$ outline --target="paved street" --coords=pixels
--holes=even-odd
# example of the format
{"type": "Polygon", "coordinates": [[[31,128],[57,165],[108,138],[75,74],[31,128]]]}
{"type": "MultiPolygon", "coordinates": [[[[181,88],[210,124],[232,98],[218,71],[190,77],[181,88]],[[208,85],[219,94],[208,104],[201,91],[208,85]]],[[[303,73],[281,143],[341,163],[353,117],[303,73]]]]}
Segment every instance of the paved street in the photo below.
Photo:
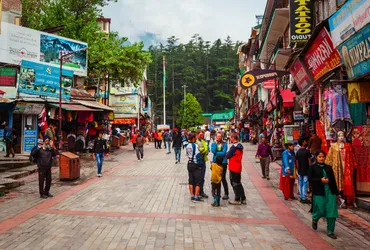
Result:
{"type": "MultiPolygon", "coordinates": [[[[185,156],[183,151],[181,164],[175,164],[174,153],[166,155],[164,150],[155,150],[152,144],[145,148],[145,160],[139,163],[130,147],[107,161],[103,178],[94,177],[84,182],[74,185],[57,183],[51,187],[55,195],[53,199],[40,200],[38,196],[35,176],[31,177],[25,186],[16,189],[11,193],[12,197],[0,203],[0,249],[335,249],[370,249],[370,225],[367,214],[360,211],[341,210],[336,229],[338,240],[330,240],[325,233],[326,224],[320,221],[318,232],[314,232],[310,227],[309,205],[302,205],[298,201],[288,202],[283,201],[281,192],[277,189],[279,179],[277,163],[272,164],[272,180],[268,182],[260,177],[259,166],[254,157],[256,147],[245,143],[244,171],[242,177],[247,197],[247,205],[232,206],[223,201],[220,208],[210,206],[211,200],[197,203],[191,203],[187,185],[187,174],[185,156]]],[[[206,184],[206,193],[210,194],[209,170],[207,171],[206,184]]]]}

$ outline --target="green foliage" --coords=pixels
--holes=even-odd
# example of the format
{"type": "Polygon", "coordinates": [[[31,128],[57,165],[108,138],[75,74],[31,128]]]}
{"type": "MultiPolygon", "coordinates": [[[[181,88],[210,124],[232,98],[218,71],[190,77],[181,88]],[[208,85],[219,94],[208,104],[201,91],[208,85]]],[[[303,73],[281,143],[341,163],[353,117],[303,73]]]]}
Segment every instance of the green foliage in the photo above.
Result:
{"type": "MultiPolygon", "coordinates": [[[[103,33],[98,26],[96,19],[101,16],[101,7],[117,0],[22,0],[23,11],[22,22],[24,26],[39,30],[63,25],[64,29],[58,35],[88,43],[89,47],[88,54],[88,71],[90,75],[96,77],[100,75],[102,77],[109,73],[111,78],[118,79],[128,79],[135,84],[141,82],[144,71],[151,60],[151,54],[147,51],[143,51],[144,44],[140,43],[135,43],[131,45],[122,45],[128,38],[120,38],[117,33],[113,32],[109,34],[103,33]]],[[[45,57],[53,57],[53,51],[48,51],[45,57]]]]}
{"type": "Polygon", "coordinates": [[[181,128],[187,128],[202,125],[204,120],[201,114],[203,112],[201,107],[195,96],[190,93],[189,92],[186,96],[186,105],[183,99],[182,102],[181,100],[179,112],[178,110],[179,117],[177,120],[177,124],[181,124],[181,128]]]}

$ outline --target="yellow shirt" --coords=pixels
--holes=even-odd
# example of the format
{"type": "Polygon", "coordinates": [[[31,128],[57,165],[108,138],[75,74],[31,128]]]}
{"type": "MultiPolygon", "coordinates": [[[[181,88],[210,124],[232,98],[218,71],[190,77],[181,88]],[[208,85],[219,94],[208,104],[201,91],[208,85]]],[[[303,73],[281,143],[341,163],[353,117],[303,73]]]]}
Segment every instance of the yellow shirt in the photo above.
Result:
{"type": "Polygon", "coordinates": [[[222,177],[223,167],[219,165],[216,163],[212,163],[211,168],[212,173],[211,174],[211,182],[217,184],[221,183],[222,179],[222,177]]]}
{"type": "Polygon", "coordinates": [[[159,132],[158,135],[158,140],[162,140],[163,139],[162,136],[163,135],[162,132],[159,132]]]}

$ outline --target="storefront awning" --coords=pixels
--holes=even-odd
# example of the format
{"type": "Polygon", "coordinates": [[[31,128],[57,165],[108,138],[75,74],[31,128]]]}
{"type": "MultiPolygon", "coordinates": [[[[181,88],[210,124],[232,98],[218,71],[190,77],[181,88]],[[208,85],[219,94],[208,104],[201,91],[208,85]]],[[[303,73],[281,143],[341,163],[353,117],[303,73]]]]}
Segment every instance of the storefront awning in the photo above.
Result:
{"type": "Polygon", "coordinates": [[[87,107],[96,108],[98,108],[104,110],[110,111],[114,111],[114,109],[108,106],[98,102],[94,101],[77,100],[74,100],[74,101],[87,107]]]}
{"type": "MultiPolygon", "coordinates": [[[[63,110],[72,111],[104,111],[100,109],[95,109],[86,107],[78,104],[62,104],[62,108],[63,110]]],[[[59,104],[57,103],[51,103],[48,105],[59,108],[59,104]]]]}
{"type": "Polygon", "coordinates": [[[294,98],[296,97],[295,93],[290,90],[291,89],[287,89],[285,90],[280,90],[280,94],[282,98],[283,102],[283,106],[286,107],[294,107],[294,98]]]}

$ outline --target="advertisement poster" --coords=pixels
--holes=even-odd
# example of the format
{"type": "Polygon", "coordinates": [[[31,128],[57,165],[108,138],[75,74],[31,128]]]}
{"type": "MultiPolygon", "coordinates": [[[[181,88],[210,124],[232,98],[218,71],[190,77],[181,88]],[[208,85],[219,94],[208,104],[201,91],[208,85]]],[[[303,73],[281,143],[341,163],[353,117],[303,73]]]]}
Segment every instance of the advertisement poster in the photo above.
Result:
{"type": "Polygon", "coordinates": [[[349,0],[336,12],[329,19],[329,24],[331,36],[333,41],[334,47],[338,46],[348,39],[357,32],[370,22],[370,0],[349,0]]]}
{"type": "Polygon", "coordinates": [[[24,137],[24,151],[29,152],[33,149],[32,148],[36,145],[36,137],[24,137]]]}
{"type": "Polygon", "coordinates": [[[299,58],[297,58],[293,64],[290,69],[290,72],[294,80],[296,85],[301,93],[303,93],[307,88],[313,84],[313,82],[308,74],[304,68],[299,58]]]}
{"type": "Polygon", "coordinates": [[[50,65],[59,65],[60,53],[64,54],[75,52],[73,55],[63,58],[63,68],[65,69],[72,70],[76,75],[83,76],[87,76],[87,43],[82,42],[27,28],[3,22],[1,22],[2,32],[0,35],[0,62],[18,65],[21,64],[22,59],[37,62],[44,62],[50,65]],[[85,49],[82,51],[78,50],[85,49]]]}
{"type": "Polygon", "coordinates": [[[331,38],[329,34],[325,28],[323,28],[313,42],[307,51],[304,57],[304,62],[310,71],[314,78],[314,80],[318,80],[320,78],[328,72],[338,66],[341,62],[341,58],[339,53],[334,47],[331,38]]]}
{"type": "Polygon", "coordinates": [[[339,47],[339,51],[342,57],[346,70],[349,79],[357,78],[365,75],[370,72],[370,24],[367,26],[345,42],[339,47]]]}
{"type": "Polygon", "coordinates": [[[116,118],[123,118],[119,115],[126,114],[136,114],[138,113],[137,106],[138,96],[136,95],[111,95],[111,106],[115,109],[114,113],[116,118]]]}
{"type": "Polygon", "coordinates": [[[0,86],[13,87],[17,86],[16,85],[17,72],[15,68],[3,67],[4,68],[0,68],[0,86]]]}
{"type": "Polygon", "coordinates": [[[290,35],[292,43],[302,43],[300,44],[306,43],[310,39],[314,25],[314,0],[296,1],[298,0],[290,0],[290,35]]]}
{"type": "MultiPolygon", "coordinates": [[[[59,98],[60,76],[60,68],[39,63],[23,60],[21,65],[20,80],[18,90],[20,93],[24,93],[33,95],[44,96],[59,98]]],[[[62,86],[62,99],[70,99],[70,92],[72,87],[73,79],[73,71],[63,69],[62,86]]]]}

